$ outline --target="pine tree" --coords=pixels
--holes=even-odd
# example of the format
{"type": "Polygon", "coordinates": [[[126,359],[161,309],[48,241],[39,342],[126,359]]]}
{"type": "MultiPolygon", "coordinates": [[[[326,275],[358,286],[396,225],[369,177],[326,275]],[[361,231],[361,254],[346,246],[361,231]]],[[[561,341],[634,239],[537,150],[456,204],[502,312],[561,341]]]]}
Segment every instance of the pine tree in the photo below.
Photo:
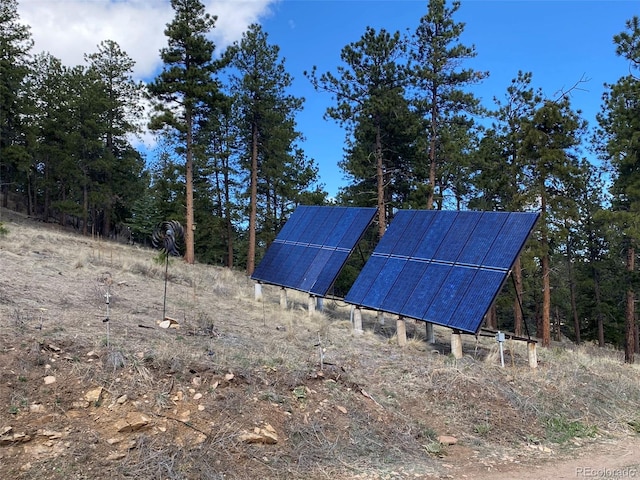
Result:
{"type": "Polygon", "coordinates": [[[308,189],[317,179],[317,169],[312,161],[308,160],[296,145],[301,136],[296,130],[294,114],[302,108],[303,100],[286,93],[293,79],[286,70],[283,59],[279,59],[279,48],[268,43],[267,35],[258,24],[250,26],[240,42],[234,45],[229,54],[234,71],[231,75],[232,85],[231,89],[235,102],[239,134],[247,148],[241,154],[241,165],[249,176],[247,197],[249,202],[248,244],[246,270],[250,276],[255,267],[258,228],[262,229],[264,243],[269,243],[295,206],[299,203],[299,193],[308,189]]]}
{"type": "Polygon", "coordinates": [[[24,130],[21,119],[24,108],[22,94],[24,90],[23,81],[30,70],[30,51],[33,45],[33,41],[28,27],[20,23],[19,18],[17,0],[1,0],[0,5],[0,206],[6,206],[6,197],[8,190],[5,185],[15,182],[25,185],[29,169],[30,158],[24,143],[24,130]]]}
{"type": "MultiPolygon", "coordinates": [[[[394,120],[407,114],[408,110],[404,97],[404,90],[406,79],[406,70],[403,64],[406,45],[399,32],[390,33],[383,29],[378,32],[368,26],[361,39],[344,47],[341,53],[341,58],[345,65],[337,67],[337,75],[329,72],[317,76],[315,68],[307,75],[316,89],[330,93],[335,97],[336,105],[327,109],[326,115],[346,127],[347,144],[352,146],[349,157],[342,164],[345,169],[366,185],[369,178],[375,178],[375,199],[378,210],[378,234],[381,238],[385,231],[388,220],[386,210],[386,181],[391,170],[386,143],[394,120]],[[371,157],[373,162],[367,161],[371,157]]],[[[412,167],[405,173],[411,176],[412,167]]]]}
{"type": "Polygon", "coordinates": [[[169,45],[161,50],[160,55],[164,63],[164,68],[155,80],[147,86],[151,94],[156,100],[156,112],[149,126],[154,129],[160,129],[167,125],[178,132],[181,140],[181,151],[185,156],[186,215],[185,237],[186,251],[184,260],[188,263],[195,263],[194,240],[193,168],[194,156],[194,130],[204,105],[211,105],[219,94],[219,83],[214,76],[221,65],[213,59],[215,44],[206,37],[214,27],[217,18],[205,12],[205,6],[198,0],[172,0],[171,5],[176,15],[165,30],[169,45]]]}
{"type": "Polygon", "coordinates": [[[543,303],[538,334],[542,339],[542,345],[547,347],[550,343],[551,285],[551,271],[550,262],[553,246],[560,243],[553,238],[566,238],[565,224],[568,219],[575,221],[578,216],[576,193],[584,188],[585,166],[578,158],[576,150],[581,141],[581,136],[587,124],[572,110],[566,96],[557,101],[547,100],[538,108],[530,119],[524,119],[522,123],[521,140],[518,154],[523,175],[523,187],[528,197],[528,204],[540,211],[541,216],[538,232],[538,243],[541,268],[543,303]]]}
{"type": "Polygon", "coordinates": [[[98,79],[104,97],[103,112],[100,117],[104,134],[105,151],[97,170],[95,179],[101,187],[101,198],[97,206],[102,218],[102,226],[95,226],[105,236],[111,232],[113,224],[123,220],[129,216],[127,204],[138,198],[142,187],[138,181],[144,165],[141,157],[130,143],[129,136],[139,132],[141,128],[140,121],[142,114],[141,102],[143,90],[143,85],[133,79],[132,74],[135,63],[126,53],[122,51],[116,42],[108,40],[100,43],[96,53],[85,55],[85,59],[89,62],[89,71],[98,79]]]}
{"type": "MultiPolygon", "coordinates": [[[[613,216],[624,239],[627,276],[625,302],[625,363],[634,363],[636,326],[635,321],[635,303],[637,288],[635,265],[637,244],[640,237],[640,223],[637,219],[640,211],[640,80],[631,74],[619,79],[616,84],[608,85],[608,89],[603,98],[603,106],[598,120],[603,139],[600,148],[601,155],[612,167],[613,184],[611,191],[613,197],[612,206],[613,216]]],[[[626,31],[613,37],[617,46],[616,53],[630,61],[632,72],[636,72],[640,64],[640,19],[636,16],[626,23],[626,31]]]]}
{"type": "MultiPolygon", "coordinates": [[[[531,88],[532,74],[520,71],[508,87],[503,100],[494,98],[497,109],[493,114],[495,121],[493,128],[486,132],[474,156],[472,182],[474,194],[469,206],[476,209],[489,210],[521,211],[526,205],[521,186],[525,180],[521,177],[523,170],[518,154],[521,137],[521,130],[525,120],[532,118],[536,109],[540,107],[543,100],[542,91],[531,88]]],[[[525,333],[522,306],[524,292],[523,288],[522,267],[521,259],[517,258],[512,269],[514,284],[513,310],[514,314],[514,334],[521,336],[525,333]]]]}
{"type": "Polygon", "coordinates": [[[463,180],[459,176],[447,174],[458,169],[456,163],[464,159],[460,154],[474,141],[460,134],[466,130],[470,133],[474,130],[467,127],[474,124],[470,115],[480,113],[479,100],[470,93],[467,87],[482,80],[489,74],[471,69],[460,69],[461,62],[476,56],[475,47],[468,47],[458,42],[464,30],[464,23],[455,23],[453,16],[460,7],[460,1],[454,1],[449,9],[446,5],[446,0],[429,0],[427,14],[422,17],[412,40],[410,55],[412,63],[411,76],[416,95],[415,104],[417,109],[424,117],[426,124],[427,168],[425,174],[428,185],[426,208],[431,209],[436,201],[441,209],[445,190],[452,187],[451,180],[455,178],[459,182],[463,180]],[[465,128],[456,128],[463,124],[465,128]]]}

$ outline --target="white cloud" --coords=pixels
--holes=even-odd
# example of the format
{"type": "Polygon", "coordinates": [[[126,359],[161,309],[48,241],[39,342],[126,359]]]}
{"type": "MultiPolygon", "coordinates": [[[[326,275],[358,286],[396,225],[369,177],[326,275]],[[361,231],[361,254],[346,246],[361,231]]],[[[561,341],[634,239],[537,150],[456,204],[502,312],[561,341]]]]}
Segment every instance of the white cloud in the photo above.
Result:
{"type": "MultiPolygon", "coordinates": [[[[29,25],[35,44],[33,53],[47,52],[62,60],[65,65],[72,66],[84,64],[84,55],[95,52],[99,43],[104,40],[114,40],[136,63],[134,75],[139,79],[148,79],[154,76],[161,64],[158,51],[166,45],[165,26],[173,19],[174,13],[168,0],[19,0],[19,14],[22,22],[29,25]]],[[[207,12],[218,17],[212,37],[219,52],[235,40],[239,40],[249,24],[256,22],[270,13],[269,6],[278,0],[202,0],[207,12]]]]}

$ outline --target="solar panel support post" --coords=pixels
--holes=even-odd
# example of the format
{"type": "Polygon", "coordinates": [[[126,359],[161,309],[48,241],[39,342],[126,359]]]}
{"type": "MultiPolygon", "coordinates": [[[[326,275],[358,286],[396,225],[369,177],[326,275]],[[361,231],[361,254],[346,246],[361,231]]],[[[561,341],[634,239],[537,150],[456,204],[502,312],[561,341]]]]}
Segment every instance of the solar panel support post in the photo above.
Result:
{"type": "Polygon", "coordinates": [[[262,290],[261,285],[260,283],[256,283],[254,286],[254,297],[256,301],[262,301],[263,297],[262,296],[262,290]]]}
{"type": "Polygon", "coordinates": [[[456,330],[452,330],[451,337],[451,352],[455,359],[460,359],[463,357],[462,346],[462,336],[460,331],[456,330]]]}
{"type": "Polygon", "coordinates": [[[528,356],[529,364],[530,368],[537,368],[538,364],[537,359],[536,342],[532,341],[528,342],[528,356]]]}
{"type": "Polygon", "coordinates": [[[288,305],[287,292],[285,287],[280,288],[280,305],[282,309],[287,309],[288,305]]]}
{"type": "Polygon", "coordinates": [[[382,311],[378,311],[377,314],[377,318],[379,325],[383,326],[384,324],[385,326],[385,319],[384,312],[382,311]]]}
{"type": "Polygon", "coordinates": [[[309,316],[312,316],[316,309],[316,297],[312,295],[310,295],[308,301],[308,308],[309,316]]]}
{"type": "Polygon", "coordinates": [[[398,316],[396,323],[396,334],[398,341],[398,346],[403,347],[407,344],[406,327],[406,323],[404,317],[398,316]]]}
{"type": "Polygon", "coordinates": [[[356,307],[352,307],[352,317],[353,331],[355,335],[359,335],[363,334],[362,321],[362,312],[360,308],[356,307]]]}
{"type": "Polygon", "coordinates": [[[426,334],[427,342],[430,344],[435,344],[434,326],[432,322],[427,322],[425,323],[426,327],[426,334]]]}
{"type": "Polygon", "coordinates": [[[498,331],[496,335],[496,339],[499,344],[500,357],[501,361],[501,367],[504,368],[504,351],[503,346],[505,339],[505,334],[502,332],[498,331]]]}
{"type": "Polygon", "coordinates": [[[322,297],[317,297],[316,302],[316,307],[318,311],[323,312],[324,304],[324,298],[322,297]]]}

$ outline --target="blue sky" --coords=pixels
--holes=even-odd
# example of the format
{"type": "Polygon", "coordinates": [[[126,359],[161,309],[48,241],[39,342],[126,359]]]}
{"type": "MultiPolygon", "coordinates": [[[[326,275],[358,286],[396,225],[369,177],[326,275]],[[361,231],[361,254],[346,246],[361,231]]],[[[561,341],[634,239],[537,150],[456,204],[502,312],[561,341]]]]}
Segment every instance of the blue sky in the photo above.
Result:
{"type": "MultiPolygon", "coordinates": [[[[626,21],[634,15],[640,15],[640,3],[624,1],[517,1],[463,0],[454,20],[466,23],[461,41],[466,45],[475,45],[478,56],[464,66],[491,73],[489,77],[473,89],[486,106],[493,106],[493,96],[503,99],[506,89],[519,70],[533,72],[533,87],[542,89],[547,97],[555,97],[560,90],[566,91],[582,78],[588,79],[572,92],[573,109],[580,109],[591,126],[595,126],[595,115],[599,111],[605,82],[613,83],[629,72],[627,62],[616,56],[612,36],[624,30],[626,21]]],[[[322,121],[323,113],[332,102],[329,94],[315,92],[301,72],[317,64],[319,72],[335,71],[341,50],[346,44],[359,40],[367,25],[377,29],[414,31],[420,19],[426,12],[426,1],[353,1],[286,1],[274,7],[274,14],[262,23],[272,42],[280,46],[289,71],[295,76],[295,93],[306,98],[305,110],[298,119],[300,129],[306,135],[305,152],[319,163],[322,180],[331,194],[335,194],[339,186],[344,185],[343,176],[336,166],[343,153],[344,133],[333,120],[322,121]]]]}
{"type": "MultiPolygon", "coordinates": [[[[465,45],[475,45],[477,57],[462,66],[490,72],[490,77],[474,88],[474,93],[489,107],[494,96],[502,98],[511,80],[519,70],[533,72],[533,87],[542,88],[547,97],[555,97],[558,91],[568,89],[582,78],[588,79],[572,92],[572,107],[584,111],[584,118],[594,127],[605,82],[613,83],[629,72],[629,64],[616,56],[612,36],[625,30],[625,22],[635,15],[640,15],[640,1],[592,0],[463,0],[454,20],[467,24],[461,40],[465,45]]],[[[306,98],[304,111],[297,118],[298,128],[307,139],[302,145],[306,154],[318,163],[321,181],[330,195],[335,195],[344,182],[342,173],[337,166],[343,155],[344,133],[334,121],[322,119],[326,108],[333,104],[330,95],[314,91],[302,72],[316,65],[320,73],[335,70],[340,61],[340,51],[347,44],[359,40],[367,26],[390,31],[414,31],[420,19],[426,12],[427,2],[415,0],[202,0],[209,12],[219,16],[213,38],[220,50],[237,39],[251,22],[259,22],[268,34],[270,43],[278,45],[287,69],[295,79],[291,94],[306,98]]],[[[22,20],[31,26],[36,52],[48,51],[69,65],[83,64],[83,54],[95,51],[99,41],[113,39],[137,62],[136,75],[142,79],[152,79],[160,66],[158,52],[165,45],[164,26],[173,16],[168,0],[19,0],[19,12],[22,20]]]]}

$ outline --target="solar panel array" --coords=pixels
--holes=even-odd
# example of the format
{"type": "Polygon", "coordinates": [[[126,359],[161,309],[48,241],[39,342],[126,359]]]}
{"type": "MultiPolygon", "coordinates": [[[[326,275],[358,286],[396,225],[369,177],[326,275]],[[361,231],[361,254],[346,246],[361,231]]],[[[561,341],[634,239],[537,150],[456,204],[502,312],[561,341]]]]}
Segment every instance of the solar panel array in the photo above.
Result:
{"type": "Polygon", "coordinates": [[[376,208],[334,207],[321,206],[298,206],[267,251],[264,257],[252,274],[251,278],[257,281],[298,290],[319,296],[326,296],[348,258],[370,224],[377,210],[376,208]]]}
{"type": "Polygon", "coordinates": [[[493,302],[539,216],[535,213],[410,210],[403,210],[398,212],[345,298],[351,304],[422,320],[471,333],[477,332],[485,315],[493,302]]]}

